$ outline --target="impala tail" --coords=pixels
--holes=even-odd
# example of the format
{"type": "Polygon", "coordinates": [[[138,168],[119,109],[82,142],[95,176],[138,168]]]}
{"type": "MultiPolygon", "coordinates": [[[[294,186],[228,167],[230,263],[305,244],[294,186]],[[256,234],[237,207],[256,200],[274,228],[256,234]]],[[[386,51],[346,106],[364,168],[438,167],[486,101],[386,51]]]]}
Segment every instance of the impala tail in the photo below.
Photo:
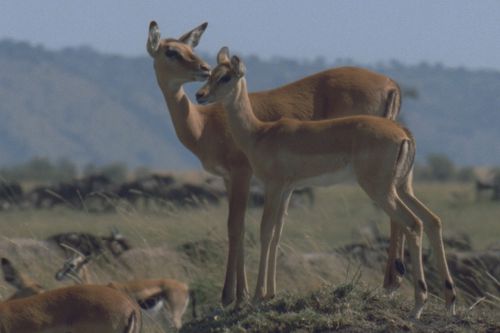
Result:
{"type": "Polygon", "coordinates": [[[413,168],[415,158],[416,150],[415,140],[414,140],[413,136],[409,130],[405,128],[403,128],[408,137],[407,139],[402,140],[397,157],[396,162],[396,179],[400,181],[408,177],[413,168]]]}
{"type": "Polygon", "coordinates": [[[400,111],[401,105],[401,90],[399,86],[396,82],[392,81],[396,88],[390,90],[388,93],[386,103],[386,108],[385,112],[383,116],[388,119],[395,120],[398,116],[400,111]]]}

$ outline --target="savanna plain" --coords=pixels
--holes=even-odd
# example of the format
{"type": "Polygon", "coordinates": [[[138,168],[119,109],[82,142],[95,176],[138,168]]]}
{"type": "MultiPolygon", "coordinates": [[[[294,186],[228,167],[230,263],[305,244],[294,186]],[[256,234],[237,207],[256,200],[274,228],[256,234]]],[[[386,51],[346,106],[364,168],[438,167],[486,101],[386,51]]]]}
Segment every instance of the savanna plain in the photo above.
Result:
{"type": "MultiPolygon", "coordinates": [[[[433,287],[437,280],[430,251],[425,240],[424,247],[426,275],[431,293],[420,322],[407,318],[413,302],[413,291],[409,273],[396,295],[387,295],[382,287],[386,253],[379,243],[389,235],[389,220],[355,184],[344,184],[332,187],[315,189],[314,205],[297,204],[289,209],[280,247],[277,276],[279,292],[277,298],[259,305],[248,304],[237,310],[220,308],[219,301],[224,277],[227,246],[226,223],[227,203],[224,199],[219,205],[205,205],[195,208],[179,208],[156,205],[148,207],[117,204],[113,212],[97,213],[65,207],[37,210],[11,210],[0,213],[0,256],[10,258],[19,269],[47,288],[55,288],[72,282],[61,283],[54,279],[54,273],[65,260],[29,244],[26,238],[42,240],[56,233],[82,231],[102,236],[115,226],[138,250],[129,270],[113,259],[110,263],[100,259],[91,265],[92,278],[97,283],[106,283],[112,280],[124,281],[133,278],[172,278],[187,282],[196,295],[198,318],[193,318],[190,306],[183,319],[183,332],[397,332],[500,332],[500,270],[492,271],[481,265],[474,266],[475,284],[488,286],[487,295],[476,295],[468,285],[467,274],[454,277],[459,288],[457,316],[451,317],[446,314],[439,286],[433,287]]],[[[472,183],[429,183],[416,183],[416,194],[443,220],[448,259],[461,256],[453,241],[467,242],[472,254],[500,249],[500,203],[477,197],[472,183]]],[[[259,251],[259,228],[261,208],[252,208],[247,211],[245,244],[247,271],[251,293],[256,280],[259,251]]],[[[168,332],[163,324],[150,318],[144,318],[144,332],[168,332]]],[[[14,290],[2,280],[0,284],[0,299],[8,297],[14,290]]]]}

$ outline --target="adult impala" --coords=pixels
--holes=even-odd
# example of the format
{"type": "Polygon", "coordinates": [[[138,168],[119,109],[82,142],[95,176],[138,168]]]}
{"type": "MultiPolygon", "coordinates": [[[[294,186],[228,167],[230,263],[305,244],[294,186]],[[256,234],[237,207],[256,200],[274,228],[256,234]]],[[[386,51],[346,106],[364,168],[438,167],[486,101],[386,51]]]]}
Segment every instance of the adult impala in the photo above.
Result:
{"type": "MultiPolygon", "coordinates": [[[[190,299],[192,300],[192,315],[196,318],[195,301],[195,297],[186,284],[172,279],[138,279],[124,282],[110,282],[107,286],[124,292],[137,302],[141,309],[147,313],[152,318],[159,319],[162,309],[172,321],[175,328],[180,329],[182,325],[182,318],[188,306],[190,299]]],[[[73,250],[75,252],[73,256],[65,261],[63,267],[56,272],[55,276],[56,280],[60,281],[69,278],[80,284],[86,284],[91,283],[89,270],[87,265],[91,262],[92,256],[86,256],[73,250]]]]}
{"type": "MultiPolygon", "coordinates": [[[[207,22],[176,39],[161,39],[160,33],[157,23],[152,21],[149,26],[149,34],[147,42],[147,50],[153,59],[155,73],[159,86],[163,93],[178,138],[188,149],[198,157],[206,170],[224,178],[229,200],[228,229],[229,247],[225,280],[222,296],[223,306],[232,303],[235,297],[238,303],[246,298],[248,291],[245,271],[243,242],[244,236],[244,218],[252,173],[251,167],[245,155],[235,143],[230,133],[226,116],[220,103],[203,106],[192,104],[183,89],[182,84],[193,81],[205,81],[210,72],[209,66],[193,52],[193,48],[198,45],[200,39],[207,26],[207,22]]],[[[305,120],[330,118],[356,114],[370,114],[395,119],[400,109],[400,89],[394,81],[385,76],[361,68],[344,67],[321,72],[276,89],[250,94],[250,102],[258,118],[265,121],[272,121],[285,117],[305,120]]],[[[388,276],[397,274],[392,263],[388,267],[388,276]]],[[[395,277],[387,280],[395,281],[395,277]]]]}
{"type": "Polygon", "coordinates": [[[141,329],[141,314],[137,305],[124,293],[118,290],[103,286],[74,286],[47,291],[39,286],[34,287],[29,284],[22,285],[28,281],[20,282],[23,278],[6,258],[2,258],[1,262],[5,280],[17,288],[17,292],[8,300],[0,303],[0,333],[41,333],[45,332],[58,333],[138,333],[141,329]]]}
{"type": "Polygon", "coordinates": [[[400,226],[408,240],[413,270],[415,293],[415,305],[412,314],[415,318],[419,318],[427,297],[427,290],[423,271],[421,247],[423,223],[438,260],[448,308],[454,313],[455,292],[446,262],[441,232],[441,221],[423,205],[412,193],[410,184],[415,152],[415,142],[409,131],[391,120],[372,116],[354,116],[318,121],[308,121],[284,118],[277,121],[260,121],[254,113],[246,87],[245,68],[242,61],[234,55],[230,60],[228,49],[223,47],[218,55],[218,64],[208,81],[196,94],[199,103],[221,102],[228,115],[228,125],[235,142],[245,153],[257,178],[265,185],[265,201],[260,233],[261,243],[261,253],[255,299],[259,300],[274,297],[276,290],[276,261],[277,249],[290,196],[294,188],[299,186],[322,185],[334,183],[353,175],[362,189],[400,226]]]}

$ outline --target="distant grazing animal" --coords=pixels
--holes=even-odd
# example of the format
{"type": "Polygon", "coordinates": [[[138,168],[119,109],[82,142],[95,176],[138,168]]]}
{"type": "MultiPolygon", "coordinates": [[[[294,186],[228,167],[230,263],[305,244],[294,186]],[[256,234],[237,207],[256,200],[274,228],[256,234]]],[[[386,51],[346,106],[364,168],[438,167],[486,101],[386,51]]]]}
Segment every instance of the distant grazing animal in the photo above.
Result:
{"type": "Polygon", "coordinates": [[[479,198],[481,193],[487,191],[487,192],[491,191],[492,195],[491,198],[496,201],[500,201],[500,172],[493,174],[489,179],[483,180],[485,179],[476,179],[475,183],[476,187],[476,199],[478,199],[479,198]]]}
{"type": "MultiPolygon", "coordinates": [[[[112,183],[111,179],[104,175],[91,175],[80,179],[76,179],[70,182],[65,182],[52,186],[40,186],[33,189],[28,195],[28,197],[33,207],[38,209],[43,208],[52,208],[58,205],[65,205],[71,208],[82,209],[85,205],[85,201],[92,195],[102,192],[106,192],[110,187],[112,183]]],[[[101,201],[106,199],[101,197],[101,201]]]]}
{"type": "Polygon", "coordinates": [[[172,188],[165,194],[163,198],[168,202],[174,203],[178,206],[198,206],[203,203],[212,204],[219,204],[221,194],[214,191],[211,187],[206,184],[201,184],[185,183],[172,188]]]}
{"type": "Polygon", "coordinates": [[[423,223],[436,257],[448,309],[454,314],[456,293],[447,265],[442,237],[441,221],[412,194],[412,175],[415,152],[415,142],[410,132],[393,121],[379,117],[369,116],[353,116],[330,120],[312,121],[282,118],[276,121],[261,121],[255,115],[247,89],[244,63],[236,56],[230,58],[228,48],[222,48],[217,57],[218,66],[214,68],[208,81],[196,94],[197,101],[204,104],[221,101],[227,115],[229,129],[236,143],[245,153],[257,178],[265,185],[265,202],[260,231],[261,251],[258,277],[254,300],[258,301],[274,297],[276,292],[276,270],[277,250],[291,193],[295,187],[333,184],[352,174],[366,194],[390,216],[391,220],[397,222],[408,240],[413,270],[415,293],[415,305],[411,315],[419,319],[427,297],[427,292],[422,263],[422,239],[423,223]]]}
{"type": "Polygon", "coordinates": [[[100,237],[90,233],[80,232],[65,232],[63,233],[56,234],[47,238],[47,241],[55,244],[62,247],[60,248],[67,253],[67,247],[62,246],[65,245],[71,247],[88,256],[92,255],[97,256],[103,253],[105,249],[102,239],[100,237]]]}
{"type": "Polygon", "coordinates": [[[63,333],[69,332],[74,333],[139,333],[141,329],[141,313],[138,306],[124,293],[114,288],[88,285],[84,286],[73,286],[47,291],[18,272],[6,258],[2,258],[1,262],[4,278],[7,282],[17,288],[17,292],[6,301],[0,302],[0,333],[33,333],[40,332],[63,333]]]}
{"type": "MultiPolygon", "coordinates": [[[[295,189],[291,196],[290,205],[291,207],[298,206],[312,207],[314,204],[315,197],[313,188],[309,187],[305,187],[303,188],[295,189]]],[[[251,186],[249,196],[249,205],[252,207],[262,207],[265,201],[264,194],[264,189],[260,186],[251,186]]]]}
{"type": "Polygon", "coordinates": [[[86,256],[90,256],[97,257],[105,254],[105,250],[108,249],[115,258],[124,252],[131,249],[132,246],[128,239],[115,227],[113,227],[109,236],[98,236],[90,233],[80,232],[66,232],[53,235],[47,238],[48,242],[56,245],[62,249],[68,255],[68,247],[75,249],[86,256]]]}
{"type": "Polygon", "coordinates": [[[177,181],[172,175],[166,174],[160,174],[155,173],[121,184],[112,193],[119,198],[128,201],[131,205],[137,206],[141,200],[147,206],[149,206],[150,202],[161,202],[162,197],[169,188],[175,185],[177,181]]]}
{"type": "MultiPolygon", "coordinates": [[[[199,158],[205,170],[223,178],[228,195],[229,211],[227,220],[229,244],[225,281],[222,293],[222,304],[227,305],[236,300],[237,304],[247,299],[248,291],[244,260],[244,220],[252,171],[249,161],[231,135],[228,126],[228,120],[221,103],[214,103],[202,106],[191,103],[182,86],[186,83],[196,81],[205,81],[210,73],[210,66],[193,51],[198,44],[207,26],[206,22],[177,38],[162,39],[157,22],[151,21],[149,27],[149,33],[147,41],[147,50],[152,58],[158,84],[164,96],[177,136],[184,146],[199,158]]],[[[312,119],[316,120],[356,114],[368,114],[395,119],[399,113],[401,94],[400,89],[396,83],[386,76],[364,69],[352,67],[344,67],[324,71],[275,89],[250,94],[250,101],[257,117],[265,121],[274,121],[284,117],[305,120],[312,119]]],[[[397,274],[392,260],[387,271],[389,276],[397,274]]],[[[397,224],[393,224],[396,234],[400,234],[397,224]]]]}
{"type": "Polygon", "coordinates": [[[136,206],[142,201],[147,208],[152,201],[158,205],[163,206],[169,204],[178,207],[195,207],[205,203],[210,204],[217,204],[224,194],[205,183],[197,183],[179,180],[169,175],[152,174],[152,175],[122,184],[114,191],[116,197],[123,199],[136,206]]]}
{"type": "Polygon", "coordinates": [[[0,181],[0,210],[5,210],[19,205],[22,203],[24,196],[23,190],[20,184],[16,182],[12,182],[0,181]]]}

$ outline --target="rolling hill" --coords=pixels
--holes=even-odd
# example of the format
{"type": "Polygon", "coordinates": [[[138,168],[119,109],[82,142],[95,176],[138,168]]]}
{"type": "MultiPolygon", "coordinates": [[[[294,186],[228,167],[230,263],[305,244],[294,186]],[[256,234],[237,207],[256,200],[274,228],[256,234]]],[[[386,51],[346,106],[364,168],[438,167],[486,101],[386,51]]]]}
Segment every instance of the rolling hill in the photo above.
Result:
{"type": "MultiPolygon", "coordinates": [[[[21,42],[6,40],[0,42],[0,165],[13,165],[37,156],[53,159],[67,158],[82,166],[87,163],[102,164],[121,161],[132,167],[141,166],[165,169],[191,169],[200,167],[198,162],[177,140],[161,93],[156,83],[151,61],[147,56],[134,58],[99,53],[86,47],[53,51],[21,42]]],[[[418,90],[418,99],[404,99],[402,114],[405,122],[414,133],[418,143],[418,155],[420,160],[430,153],[444,153],[459,165],[500,165],[500,72],[447,67],[437,64],[404,65],[394,61],[388,64],[368,67],[389,75],[405,86],[418,90]]],[[[324,60],[300,61],[278,58],[265,61],[256,56],[244,56],[248,70],[248,81],[251,91],[274,87],[326,68],[354,63],[345,60],[328,63],[324,60]]],[[[212,64],[215,56],[202,54],[212,64]]],[[[187,88],[191,92],[195,89],[193,85],[187,88]]]]}

